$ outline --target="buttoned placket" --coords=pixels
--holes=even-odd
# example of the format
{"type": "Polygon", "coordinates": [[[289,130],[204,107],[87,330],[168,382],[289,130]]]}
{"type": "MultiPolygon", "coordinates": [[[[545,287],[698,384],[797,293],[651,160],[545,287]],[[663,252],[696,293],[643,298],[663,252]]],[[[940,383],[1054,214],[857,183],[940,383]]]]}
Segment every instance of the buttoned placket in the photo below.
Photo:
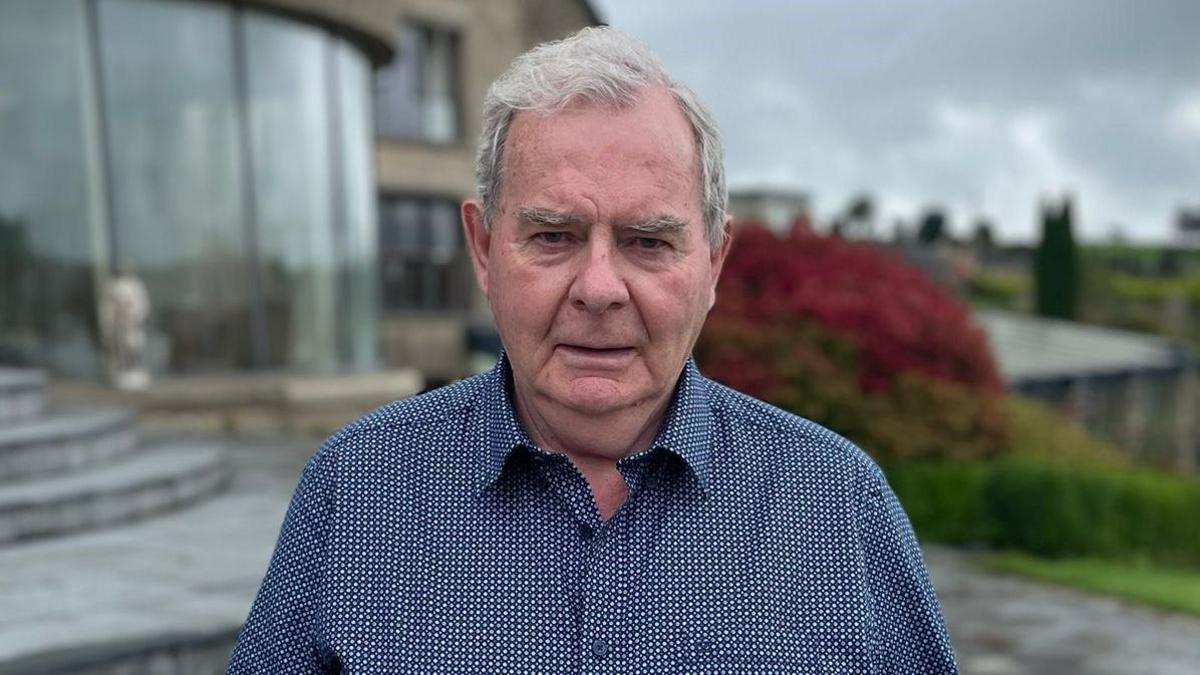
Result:
{"type": "Polygon", "coordinates": [[[614,673],[627,671],[630,663],[629,645],[636,559],[638,555],[637,522],[642,509],[643,489],[653,465],[654,452],[647,452],[618,462],[618,469],[629,487],[629,494],[625,503],[610,520],[600,525],[587,544],[586,566],[580,585],[582,616],[579,637],[583,653],[581,673],[614,673]]]}
{"type": "Polygon", "coordinates": [[[585,553],[575,602],[579,608],[577,643],[582,673],[595,673],[610,672],[610,663],[617,657],[613,652],[618,645],[618,637],[613,629],[612,611],[619,610],[619,580],[612,578],[610,557],[621,548],[620,533],[617,527],[619,515],[600,525],[589,539],[583,542],[585,553]]]}
{"type": "Polygon", "coordinates": [[[630,504],[628,500],[613,518],[598,525],[593,534],[584,544],[583,568],[577,592],[580,615],[578,641],[582,673],[606,673],[615,671],[615,663],[620,660],[621,636],[620,631],[625,611],[625,592],[620,562],[625,556],[628,546],[624,525],[630,504]]]}
{"type": "Polygon", "coordinates": [[[650,452],[618,462],[618,468],[629,487],[629,497],[620,510],[607,522],[601,520],[585,478],[565,456],[532,450],[544,479],[571,516],[574,530],[568,534],[577,542],[579,556],[572,556],[579,566],[578,570],[564,570],[564,586],[571,595],[568,601],[574,618],[577,671],[587,673],[619,672],[625,660],[622,650],[631,604],[632,557],[631,524],[651,457],[650,452]]]}
{"type": "Polygon", "coordinates": [[[574,672],[586,672],[598,653],[607,656],[610,650],[609,642],[593,637],[589,640],[585,622],[589,611],[585,603],[583,590],[594,555],[608,525],[600,520],[586,480],[565,455],[550,453],[534,448],[529,448],[549,493],[566,512],[567,539],[572,542],[573,550],[567,565],[561,572],[576,641],[574,672]]]}

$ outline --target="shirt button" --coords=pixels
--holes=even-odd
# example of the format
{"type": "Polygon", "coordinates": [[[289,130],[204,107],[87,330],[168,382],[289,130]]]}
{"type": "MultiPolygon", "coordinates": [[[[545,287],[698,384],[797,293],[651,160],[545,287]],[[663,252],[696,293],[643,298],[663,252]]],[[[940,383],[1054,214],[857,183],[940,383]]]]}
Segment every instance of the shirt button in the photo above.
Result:
{"type": "Polygon", "coordinates": [[[604,657],[610,650],[609,644],[604,639],[595,639],[591,645],[591,650],[594,656],[598,658],[604,657]]]}
{"type": "Polygon", "coordinates": [[[580,524],[578,528],[578,532],[580,537],[584,540],[590,540],[594,535],[594,528],[587,524],[580,524]]]}

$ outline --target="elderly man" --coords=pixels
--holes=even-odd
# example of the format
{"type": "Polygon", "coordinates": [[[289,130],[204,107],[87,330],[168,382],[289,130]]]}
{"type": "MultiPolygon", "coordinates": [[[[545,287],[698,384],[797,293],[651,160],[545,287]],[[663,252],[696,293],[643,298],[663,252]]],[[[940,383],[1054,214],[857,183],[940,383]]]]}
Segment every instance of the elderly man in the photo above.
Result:
{"type": "Polygon", "coordinates": [[[478,282],[489,300],[505,350],[494,371],[381,409],[335,434],[307,465],[288,513],[275,554],[229,667],[231,673],[456,673],[693,672],[952,673],[956,668],[937,603],[907,519],[875,464],[849,442],[816,425],[703,379],[689,355],[710,307],[729,240],[720,140],[709,114],[639,43],[610,29],[587,29],[568,39],[539,47],[519,58],[488,93],[478,165],[479,200],[463,204],[462,218],[478,282]]]}

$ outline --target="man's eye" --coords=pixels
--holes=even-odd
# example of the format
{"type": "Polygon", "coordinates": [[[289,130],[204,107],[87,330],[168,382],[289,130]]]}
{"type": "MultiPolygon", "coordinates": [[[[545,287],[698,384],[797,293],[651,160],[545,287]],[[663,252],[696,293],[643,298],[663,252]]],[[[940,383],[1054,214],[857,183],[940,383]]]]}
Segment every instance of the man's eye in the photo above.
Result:
{"type": "Polygon", "coordinates": [[[556,244],[564,242],[567,234],[563,232],[550,231],[548,232],[542,232],[537,234],[535,238],[539,239],[542,243],[551,244],[556,244]]]}
{"type": "Polygon", "coordinates": [[[653,250],[662,248],[666,245],[664,241],[660,239],[649,237],[638,237],[636,240],[638,248],[646,250],[653,250]]]}

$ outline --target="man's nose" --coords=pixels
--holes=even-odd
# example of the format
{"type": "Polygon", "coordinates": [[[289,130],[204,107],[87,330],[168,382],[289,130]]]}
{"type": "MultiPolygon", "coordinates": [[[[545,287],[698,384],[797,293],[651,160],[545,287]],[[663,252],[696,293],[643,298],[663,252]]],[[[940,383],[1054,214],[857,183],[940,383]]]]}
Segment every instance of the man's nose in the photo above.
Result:
{"type": "Polygon", "coordinates": [[[569,292],[569,299],[574,307],[596,314],[619,308],[629,301],[628,289],[618,266],[618,261],[610,243],[601,238],[590,241],[583,251],[578,270],[569,292]]]}

